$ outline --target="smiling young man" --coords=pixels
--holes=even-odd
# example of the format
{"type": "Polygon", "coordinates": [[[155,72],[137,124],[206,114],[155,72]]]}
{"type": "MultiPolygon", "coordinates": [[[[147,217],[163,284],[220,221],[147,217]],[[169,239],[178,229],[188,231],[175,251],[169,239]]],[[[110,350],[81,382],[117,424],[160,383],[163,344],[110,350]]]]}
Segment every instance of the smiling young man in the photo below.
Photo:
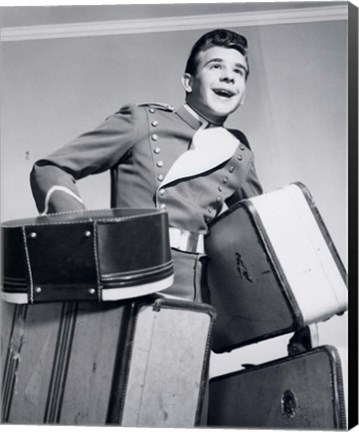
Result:
{"type": "MultiPolygon", "coordinates": [[[[248,67],[248,63],[244,53],[238,50],[239,45],[234,48],[219,46],[211,46],[206,49],[200,45],[195,51],[194,59],[190,61],[183,78],[183,85],[187,94],[186,100],[189,105],[208,120],[214,124],[223,124],[229,114],[234,112],[243,103],[245,95],[247,77],[249,72],[248,67]],[[191,66],[193,60],[195,65],[191,66]]],[[[241,37],[240,42],[245,43],[241,37]]]]}
{"type": "Polygon", "coordinates": [[[208,231],[208,224],[230,205],[239,200],[263,192],[254,168],[254,157],[244,134],[238,130],[228,130],[222,126],[227,117],[243,103],[249,71],[247,55],[247,42],[244,37],[231,31],[219,29],[208,33],[201,37],[193,47],[188,60],[183,78],[183,85],[186,92],[186,103],[177,109],[169,105],[157,103],[125,106],[109,117],[94,130],[81,136],[47,157],[36,162],[31,174],[31,185],[37,206],[41,214],[86,208],[76,187],[76,181],[89,175],[103,172],[107,170],[111,171],[111,207],[161,208],[168,212],[170,228],[170,239],[175,271],[175,284],[163,293],[193,300],[201,300],[201,279],[204,251],[204,236],[208,231]]]}

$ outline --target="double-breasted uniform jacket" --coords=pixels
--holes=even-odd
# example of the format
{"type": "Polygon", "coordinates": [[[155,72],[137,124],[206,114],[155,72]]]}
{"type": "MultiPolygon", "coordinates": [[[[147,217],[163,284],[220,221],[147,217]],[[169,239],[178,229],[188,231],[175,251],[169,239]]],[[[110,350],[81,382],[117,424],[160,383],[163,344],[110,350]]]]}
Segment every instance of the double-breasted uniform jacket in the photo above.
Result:
{"type": "MultiPolygon", "coordinates": [[[[143,105],[127,105],[109,117],[96,129],[80,136],[69,144],[56,151],[49,156],[36,162],[31,173],[31,186],[39,212],[55,212],[84,208],[76,186],[76,181],[89,175],[111,170],[111,207],[154,208],[162,208],[168,212],[170,226],[195,233],[207,233],[209,224],[227,205],[244,198],[259,194],[262,190],[255,171],[253,154],[243,133],[231,129],[231,134],[238,140],[231,154],[221,155],[208,165],[203,154],[196,155],[195,151],[189,152],[184,168],[168,179],[167,175],[177,159],[191,148],[192,138],[202,124],[200,119],[184,106],[176,110],[167,104],[147,104],[143,105]]],[[[172,250],[175,268],[175,282],[169,293],[189,298],[198,297],[199,293],[193,285],[193,269],[199,261],[198,254],[172,250]]]]}

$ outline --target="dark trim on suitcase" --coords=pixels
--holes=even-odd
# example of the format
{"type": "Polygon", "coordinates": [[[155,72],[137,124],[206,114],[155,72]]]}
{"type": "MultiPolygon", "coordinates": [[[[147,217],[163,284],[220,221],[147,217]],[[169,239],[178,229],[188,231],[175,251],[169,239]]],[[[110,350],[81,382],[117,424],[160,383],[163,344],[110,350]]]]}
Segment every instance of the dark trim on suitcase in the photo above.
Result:
{"type": "Polygon", "coordinates": [[[23,339],[25,328],[28,305],[15,305],[13,314],[13,318],[10,333],[6,358],[4,366],[2,382],[1,381],[2,399],[2,407],[1,422],[4,423],[8,422],[9,418],[14,391],[21,350],[23,343],[23,339]]]}
{"type": "MultiPolygon", "coordinates": [[[[217,353],[221,353],[264,340],[299,330],[308,324],[304,320],[302,312],[294,295],[269,237],[254,203],[249,199],[243,199],[232,206],[209,225],[209,233],[207,239],[211,234],[211,230],[221,221],[233,213],[238,209],[243,209],[252,223],[253,230],[257,234],[257,238],[260,243],[265,254],[267,256],[268,264],[272,270],[273,277],[277,280],[282,297],[287,306],[288,312],[293,318],[292,323],[288,326],[284,326],[278,330],[272,330],[257,337],[251,337],[243,341],[238,341],[235,343],[223,343],[220,339],[216,338],[216,328],[215,333],[213,350],[217,353]]],[[[347,273],[328,231],[309,191],[303,183],[299,182],[294,182],[291,184],[298,187],[302,193],[315,219],[332,257],[345,284],[347,285],[347,273]]],[[[208,288],[207,301],[211,304],[211,290],[208,288]]],[[[344,311],[337,314],[342,315],[344,311]]]]}
{"type": "MultiPolygon", "coordinates": [[[[44,423],[50,424],[59,423],[62,403],[62,399],[66,382],[68,364],[70,359],[72,342],[76,320],[77,303],[68,302],[63,305],[57,340],[53,366],[45,409],[44,419],[44,423]]],[[[9,422],[12,401],[14,393],[18,367],[21,359],[21,353],[26,325],[26,319],[29,305],[25,304],[23,305],[15,305],[14,309],[12,326],[9,339],[7,355],[5,361],[2,384],[2,422],[5,423],[9,422]]]]}
{"type": "Polygon", "coordinates": [[[35,303],[61,301],[108,301],[108,290],[117,289],[109,294],[111,300],[122,300],[129,297],[138,288],[138,296],[158,291],[169,287],[173,273],[173,263],[170,250],[167,213],[157,209],[130,209],[83,210],[72,212],[65,212],[25,219],[4,222],[1,226],[2,235],[7,253],[3,264],[2,287],[3,297],[6,301],[16,303],[35,303]],[[121,288],[134,288],[134,290],[121,290],[121,288]],[[158,281],[162,288],[155,287],[158,281]],[[153,253],[147,253],[150,247],[153,253]]]}
{"type": "Polygon", "coordinates": [[[120,424],[122,419],[123,406],[125,399],[125,391],[120,391],[126,388],[129,366],[128,358],[131,354],[132,346],[131,344],[133,337],[135,326],[135,310],[134,303],[125,304],[118,338],[117,351],[115,359],[115,364],[118,365],[114,370],[114,372],[110,394],[110,399],[106,420],[106,424],[120,424]]]}
{"type": "Polygon", "coordinates": [[[128,378],[131,362],[133,342],[137,323],[138,314],[141,308],[148,306],[152,306],[154,311],[160,312],[160,310],[165,308],[185,310],[191,310],[206,313],[210,316],[210,324],[206,343],[205,360],[203,364],[197,409],[196,410],[195,426],[199,425],[201,419],[201,415],[207,381],[209,366],[209,357],[211,346],[214,322],[216,315],[215,309],[210,305],[183,300],[178,300],[161,297],[156,297],[150,296],[127,305],[123,317],[123,324],[119,335],[116,359],[116,363],[122,365],[115,370],[112,384],[110,400],[106,423],[111,424],[121,424],[126,396],[128,378]]]}
{"type": "MultiPolygon", "coordinates": [[[[342,369],[340,358],[338,351],[334,346],[327,345],[323,345],[299,354],[281,358],[257,365],[251,365],[245,369],[243,369],[224,375],[215,377],[210,380],[210,384],[218,382],[246,374],[255,373],[256,371],[269,368],[273,366],[277,366],[295,359],[306,358],[317,354],[321,352],[328,356],[331,372],[331,385],[333,393],[332,404],[333,404],[334,426],[335,430],[345,430],[347,426],[345,404],[342,369]]],[[[282,414],[291,417],[289,410],[284,407],[282,414]]],[[[295,395],[288,392],[287,397],[295,402],[295,395]]],[[[211,426],[219,427],[223,425],[212,424],[211,426]]],[[[269,424],[265,426],[270,428],[273,426],[269,424]]],[[[240,427],[246,427],[246,425],[237,425],[240,427]]],[[[295,403],[290,405],[295,408],[295,403]]]]}
{"type": "Polygon", "coordinates": [[[75,302],[64,302],[62,309],[54,357],[54,361],[52,370],[44,416],[44,424],[49,424],[60,423],[61,410],[64,392],[67,376],[67,372],[71,354],[72,345],[76,323],[78,304],[75,302]]]}
{"type": "Polygon", "coordinates": [[[339,254],[335,246],[327,229],[323,219],[319,211],[309,190],[303,183],[299,182],[293,183],[298,186],[302,191],[305,198],[317,222],[319,228],[327,244],[331,254],[345,283],[347,285],[347,273],[339,254]]]}
{"type": "MultiPolygon", "coordinates": [[[[244,200],[243,203],[243,207],[247,212],[253,222],[253,226],[256,231],[266,253],[268,257],[271,257],[270,264],[274,269],[274,276],[278,279],[280,287],[283,293],[284,298],[287,302],[288,308],[292,314],[295,325],[291,326],[287,329],[281,330],[278,334],[286,333],[301,328],[305,325],[301,310],[291,290],[287,279],[283,271],[274,249],[272,246],[260,217],[251,201],[244,200]]],[[[273,337],[273,333],[269,336],[273,337]]]]}

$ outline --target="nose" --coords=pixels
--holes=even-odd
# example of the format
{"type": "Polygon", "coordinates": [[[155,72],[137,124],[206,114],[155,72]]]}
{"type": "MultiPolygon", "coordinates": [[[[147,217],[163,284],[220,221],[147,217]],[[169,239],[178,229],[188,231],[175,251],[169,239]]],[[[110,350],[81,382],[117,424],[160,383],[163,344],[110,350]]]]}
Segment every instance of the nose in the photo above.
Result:
{"type": "Polygon", "coordinates": [[[223,71],[222,76],[221,74],[220,80],[227,83],[234,83],[235,81],[235,77],[234,72],[226,68],[223,71]]]}

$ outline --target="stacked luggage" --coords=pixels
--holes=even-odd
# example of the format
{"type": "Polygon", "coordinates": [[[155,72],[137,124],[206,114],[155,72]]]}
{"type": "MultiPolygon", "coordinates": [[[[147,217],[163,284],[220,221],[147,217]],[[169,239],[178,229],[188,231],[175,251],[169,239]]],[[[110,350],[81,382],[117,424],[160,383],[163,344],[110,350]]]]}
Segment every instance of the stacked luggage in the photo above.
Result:
{"type": "Polygon", "coordinates": [[[346,416],[341,361],[336,347],[328,345],[316,346],[312,333],[315,325],[347,311],[346,272],[310,194],[302,184],[295,183],[278,190],[242,201],[225,212],[212,224],[205,240],[207,257],[204,304],[166,297],[159,293],[173,283],[173,267],[169,242],[167,214],[163,211],[119,209],[62,213],[4,223],[2,227],[4,251],[1,322],[2,354],[2,422],[14,424],[117,425],[133,427],[192,427],[206,424],[217,427],[303,429],[346,429],[346,416]],[[262,343],[288,334],[288,351],[286,356],[266,362],[257,362],[213,378],[208,382],[210,351],[220,354],[262,343]]]}
{"type": "Polygon", "coordinates": [[[211,225],[209,235],[206,240],[206,251],[209,256],[206,301],[214,306],[217,312],[212,349],[218,354],[294,332],[288,343],[288,355],[265,363],[251,364],[230,373],[210,379],[209,425],[219,427],[302,429],[332,430],[346,428],[346,414],[341,357],[337,348],[329,345],[316,346],[312,333],[315,324],[344,313],[347,308],[346,272],[332,241],[309,192],[303,184],[294,183],[272,192],[242,201],[230,209],[211,225]]]}
{"type": "Polygon", "coordinates": [[[173,266],[169,244],[167,214],[162,211],[113,209],[108,211],[89,211],[62,213],[30,219],[13,221],[3,224],[2,231],[5,250],[2,295],[7,302],[2,303],[2,422],[14,424],[113,425],[148,427],[192,427],[200,423],[208,372],[211,335],[215,313],[211,306],[192,302],[165,298],[156,293],[169,287],[173,280],[173,266]]]}

